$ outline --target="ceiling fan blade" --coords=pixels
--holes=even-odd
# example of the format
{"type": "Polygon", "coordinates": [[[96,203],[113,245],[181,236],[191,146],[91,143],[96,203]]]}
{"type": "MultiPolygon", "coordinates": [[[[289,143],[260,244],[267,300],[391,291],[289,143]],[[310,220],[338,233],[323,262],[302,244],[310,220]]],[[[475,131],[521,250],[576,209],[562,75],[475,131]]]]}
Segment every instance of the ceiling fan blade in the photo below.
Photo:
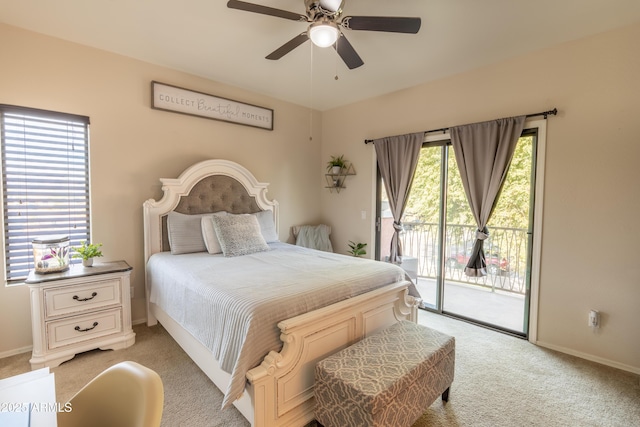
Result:
{"type": "Polygon", "coordinates": [[[306,32],[303,32],[286,43],[274,51],[266,57],[266,59],[275,60],[279,59],[309,39],[306,32]]]}
{"type": "Polygon", "coordinates": [[[228,8],[236,9],[246,11],[267,15],[274,16],[295,21],[307,22],[307,16],[283,10],[260,5],[237,0],[229,0],[227,4],[228,8]]]}
{"type": "Polygon", "coordinates": [[[339,55],[343,60],[349,69],[354,69],[359,67],[363,65],[364,63],[358,54],[350,43],[342,33],[334,45],[334,47],[339,55]]]}
{"type": "Polygon", "coordinates": [[[407,33],[416,34],[419,30],[421,26],[421,18],[417,17],[389,17],[367,16],[347,16],[342,19],[341,24],[344,27],[353,30],[363,30],[388,32],[407,33]]]}

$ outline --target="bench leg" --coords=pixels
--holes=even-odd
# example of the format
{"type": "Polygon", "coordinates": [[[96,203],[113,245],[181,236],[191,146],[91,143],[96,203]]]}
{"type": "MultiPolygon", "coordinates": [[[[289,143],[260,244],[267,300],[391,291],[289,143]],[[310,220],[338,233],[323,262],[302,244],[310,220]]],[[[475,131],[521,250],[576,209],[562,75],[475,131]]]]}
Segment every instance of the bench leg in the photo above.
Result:
{"type": "Polygon", "coordinates": [[[449,394],[450,388],[449,386],[442,394],[442,401],[444,402],[448,402],[449,398],[449,394]]]}

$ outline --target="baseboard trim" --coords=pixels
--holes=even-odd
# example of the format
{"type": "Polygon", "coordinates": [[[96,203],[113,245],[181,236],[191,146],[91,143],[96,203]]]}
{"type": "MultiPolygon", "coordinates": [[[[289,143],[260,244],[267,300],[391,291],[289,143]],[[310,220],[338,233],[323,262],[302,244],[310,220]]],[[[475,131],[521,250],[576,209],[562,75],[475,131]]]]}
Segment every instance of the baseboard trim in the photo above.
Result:
{"type": "Polygon", "coordinates": [[[535,344],[539,346],[574,356],[591,361],[639,375],[640,375],[640,367],[636,367],[617,362],[612,360],[577,351],[572,349],[548,343],[541,341],[537,341],[535,344]]]}
{"type": "Polygon", "coordinates": [[[146,323],[146,316],[145,318],[134,320],[132,320],[132,325],[136,325],[146,323]]]}
{"type": "Polygon", "coordinates": [[[33,348],[32,346],[26,346],[28,347],[16,348],[18,349],[13,349],[0,353],[0,359],[20,354],[31,352],[33,348]]]}

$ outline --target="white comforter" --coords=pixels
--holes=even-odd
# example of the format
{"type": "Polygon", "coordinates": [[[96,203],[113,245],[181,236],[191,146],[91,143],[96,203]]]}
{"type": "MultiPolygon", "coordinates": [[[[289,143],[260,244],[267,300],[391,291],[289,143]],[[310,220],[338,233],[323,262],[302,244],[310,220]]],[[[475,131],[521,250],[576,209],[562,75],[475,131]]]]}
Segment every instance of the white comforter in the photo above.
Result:
{"type": "Polygon", "coordinates": [[[283,243],[272,243],[270,251],[237,257],[227,257],[205,253],[173,255],[167,252],[153,255],[148,262],[147,268],[151,291],[150,299],[212,351],[221,368],[231,374],[231,381],[225,393],[223,407],[229,406],[244,390],[246,372],[259,364],[269,351],[281,349],[280,333],[277,322],[401,280],[405,277],[402,268],[386,263],[308,249],[283,243]]]}

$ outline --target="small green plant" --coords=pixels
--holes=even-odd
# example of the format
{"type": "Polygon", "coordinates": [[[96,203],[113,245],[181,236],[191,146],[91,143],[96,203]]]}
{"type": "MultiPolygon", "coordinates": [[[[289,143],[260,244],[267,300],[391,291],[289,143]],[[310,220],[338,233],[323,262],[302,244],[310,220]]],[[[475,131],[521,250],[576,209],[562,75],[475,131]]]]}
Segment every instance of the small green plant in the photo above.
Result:
{"type": "Polygon", "coordinates": [[[71,257],[76,258],[82,258],[83,260],[87,260],[91,258],[102,257],[103,255],[100,249],[102,245],[101,243],[95,244],[87,243],[83,240],[80,247],[71,247],[76,253],[71,257]]]}
{"type": "Polygon", "coordinates": [[[340,155],[342,156],[331,156],[331,160],[327,163],[327,171],[331,172],[332,168],[334,167],[345,168],[346,166],[346,162],[344,159],[344,155],[340,155]]]}
{"type": "Polygon", "coordinates": [[[367,243],[356,243],[352,241],[349,241],[349,245],[348,245],[350,249],[349,252],[352,256],[357,257],[359,257],[366,254],[366,249],[367,243]]]}

